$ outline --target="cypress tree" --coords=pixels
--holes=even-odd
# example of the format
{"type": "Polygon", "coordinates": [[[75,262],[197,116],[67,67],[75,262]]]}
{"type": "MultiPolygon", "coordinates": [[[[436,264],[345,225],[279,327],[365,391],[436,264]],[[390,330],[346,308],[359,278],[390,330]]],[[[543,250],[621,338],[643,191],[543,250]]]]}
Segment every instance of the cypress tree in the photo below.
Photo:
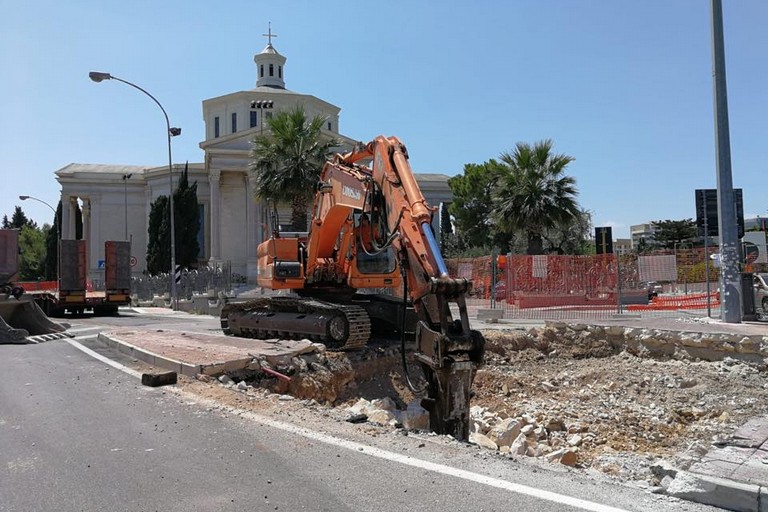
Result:
{"type": "Polygon", "coordinates": [[[167,273],[170,269],[170,233],[168,207],[168,196],[159,196],[151,205],[149,218],[147,256],[147,272],[150,274],[167,273]]]}
{"type": "MultiPolygon", "coordinates": [[[[188,173],[188,164],[181,175],[174,196],[175,264],[184,268],[193,268],[197,266],[197,260],[199,253],[198,235],[200,227],[197,196],[197,181],[189,186],[188,173]]],[[[147,272],[151,274],[166,273],[170,271],[170,233],[169,202],[167,196],[160,196],[151,205],[150,211],[148,233],[147,260],[147,272]]]]}
{"type": "Polygon", "coordinates": [[[176,264],[184,268],[197,268],[197,260],[199,253],[198,235],[200,227],[197,194],[197,181],[190,186],[188,178],[188,162],[179,180],[177,189],[174,194],[175,231],[176,241],[176,264]]]}

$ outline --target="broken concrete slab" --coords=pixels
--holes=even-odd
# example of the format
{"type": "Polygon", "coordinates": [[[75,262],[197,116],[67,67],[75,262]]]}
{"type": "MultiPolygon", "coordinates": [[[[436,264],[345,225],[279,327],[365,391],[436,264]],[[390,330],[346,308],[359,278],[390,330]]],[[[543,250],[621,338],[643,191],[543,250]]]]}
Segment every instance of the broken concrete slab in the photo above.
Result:
{"type": "Polygon", "coordinates": [[[759,512],[760,486],[742,483],[727,479],[701,475],[680,471],[666,489],[666,494],[675,497],[739,512],[759,512]]]}
{"type": "Polygon", "coordinates": [[[749,448],[759,448],[768,441],[768,418],[760,417],[749,421],[741,427],[733,434],[732,439],[729,443],[731,445],[749,448]]]}

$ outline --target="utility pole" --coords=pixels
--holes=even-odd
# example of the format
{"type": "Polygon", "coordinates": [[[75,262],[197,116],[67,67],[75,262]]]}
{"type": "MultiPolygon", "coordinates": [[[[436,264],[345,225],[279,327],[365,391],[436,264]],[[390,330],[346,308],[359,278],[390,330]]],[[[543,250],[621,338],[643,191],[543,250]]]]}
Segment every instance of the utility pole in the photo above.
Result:
{"type": "Polygon", "coordinates": [[[728,323],[741,323],[742,317],[741,294],[741,282],[739,272],[739,249],[736,212],[732,180],[727,99],[722,7],[722,0],[711,0],[712,14],[713,83],[714,89],[717,174],[717,188],[721,265],[720,288],[721,312],[721,321],[728,323]]]}

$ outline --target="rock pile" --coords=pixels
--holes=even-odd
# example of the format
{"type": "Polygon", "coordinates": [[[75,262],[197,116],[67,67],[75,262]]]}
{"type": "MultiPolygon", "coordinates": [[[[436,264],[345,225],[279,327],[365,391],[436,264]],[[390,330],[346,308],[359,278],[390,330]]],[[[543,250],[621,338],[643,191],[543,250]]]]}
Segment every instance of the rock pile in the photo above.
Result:
{"type": "Polygon", "coordinates": [[[492,412],[484,407],[474,405],[471,409],[471,431],[469,442],[485,448],[515,456],[540,457],[552,462],[559,462],[568,466],[575,466],[578,460],[578,451],[584,440],[594,438],[594,435],[588,433],[582,436],[583,427],[577,424],[567,425],[560,419],[553,417],[540,420],[529,414],[512,417],[492,412]]]}
{"type": "Polygon", "coordinates": [[[420,404],[420,400],[414,400],[407,404],[406,408],[401,410],[392,398],[386,397],[381,399],[369,400],[362,398],[346,409],[351,418],[363,419],[368,422],[384,426],[401,427],[406,429],[428,431],[429,427],[429,413],[420,404]]]}

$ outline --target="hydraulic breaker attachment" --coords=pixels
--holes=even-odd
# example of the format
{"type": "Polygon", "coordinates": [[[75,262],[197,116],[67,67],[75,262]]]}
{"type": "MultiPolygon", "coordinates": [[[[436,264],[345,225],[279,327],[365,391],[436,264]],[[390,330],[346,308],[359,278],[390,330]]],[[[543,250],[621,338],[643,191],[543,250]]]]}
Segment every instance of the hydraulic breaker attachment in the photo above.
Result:
{"type": "Polygon", "coordinates": [[[469,329],[464,298],[460,297],[458,301],[462,319],[443,326],[441,333],[433,330],[423,321],[418,322],[416,332],[418,351],[415,357],[420,363],[427,382],[427,397],[422,400],[422,405],[429,411],[431,430],[439,434],[448,434],[459,440],[466,440],[469,436],[469,421],[471,386],[478,367],[482,364],[485,340],[480,332],[469,329]]]}

